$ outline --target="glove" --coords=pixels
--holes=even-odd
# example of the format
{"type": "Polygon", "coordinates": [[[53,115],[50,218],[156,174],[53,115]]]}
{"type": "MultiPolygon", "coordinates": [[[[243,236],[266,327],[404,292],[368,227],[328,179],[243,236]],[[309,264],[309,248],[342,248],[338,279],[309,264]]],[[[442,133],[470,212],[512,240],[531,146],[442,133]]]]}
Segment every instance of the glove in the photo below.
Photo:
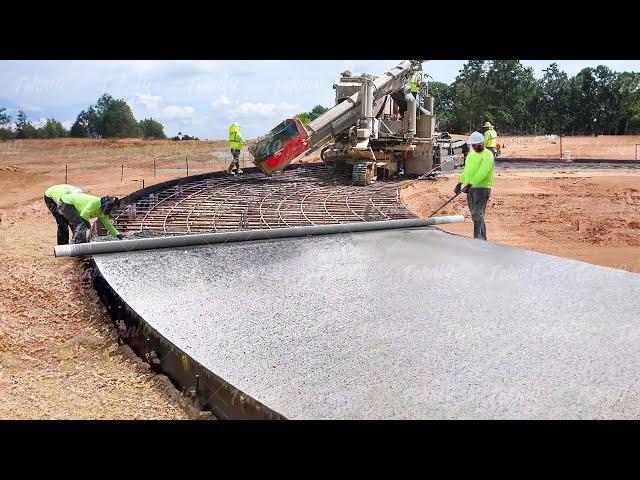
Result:
{"type": "Polygon", "coordinates": [[[467,184],[463,189],[462,187],[462,192],[464,193],[468,193],[468,192],[471,187],[471,185],[467,184]]]}
{"type": "Polygon", "coordinates": [[[120,240],[124,239],[124,235],[121,233],[120,233],[116,235],[116,238],[120,240]]]}
{"type": "Polygon", "coordinates": [[[461,188],[462,184],[458,182],[454,189],[454,193],[457,194],[459,194],[461,192],[461,188]]]}

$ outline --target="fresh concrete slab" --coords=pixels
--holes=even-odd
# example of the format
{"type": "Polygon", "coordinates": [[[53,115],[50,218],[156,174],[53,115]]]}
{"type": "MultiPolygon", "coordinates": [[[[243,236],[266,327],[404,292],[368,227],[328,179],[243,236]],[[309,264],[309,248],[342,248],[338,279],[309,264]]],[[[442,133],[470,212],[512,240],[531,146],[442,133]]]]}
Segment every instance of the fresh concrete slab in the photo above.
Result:
{"type": "Polygon", "coordinates": [[[334,235],[102,255],[95,257],[101,272],[121,297],[158,331],[226,381],[286,417],[294,419],[515,419],[640,418],[640,275],[452,235],[431,228],[334,235]]]}

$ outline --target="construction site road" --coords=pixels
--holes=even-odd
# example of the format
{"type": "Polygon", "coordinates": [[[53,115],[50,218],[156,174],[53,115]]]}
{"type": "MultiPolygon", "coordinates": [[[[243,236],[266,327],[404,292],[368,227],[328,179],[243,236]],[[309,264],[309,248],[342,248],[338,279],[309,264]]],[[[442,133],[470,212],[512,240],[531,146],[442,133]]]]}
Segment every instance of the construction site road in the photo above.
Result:
{"type": "Polygon", "coordinates": [[[515,419],[640,418],[640,275],[453,235],[431,228],[308,237],[101,255],[94,258],[102,274],[123,300],[161,335],[236,388],[284,416],[293,419],[515,419]]]}

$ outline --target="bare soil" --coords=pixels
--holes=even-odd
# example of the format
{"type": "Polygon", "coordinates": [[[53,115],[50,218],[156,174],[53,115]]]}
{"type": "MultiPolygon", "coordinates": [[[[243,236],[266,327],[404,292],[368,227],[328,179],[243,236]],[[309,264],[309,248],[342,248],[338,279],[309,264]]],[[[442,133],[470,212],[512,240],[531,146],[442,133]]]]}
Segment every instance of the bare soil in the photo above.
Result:
{"type": "MultiPolygon", "coordinates": [[[[504,171],[497,173],[486,213],[488,239],[493,242],[634,272],[640,272],[640,173],[636,170],[601,170],[590,169],[577,171],[566,170],[504,171]],[[575,183],[585,176],[589,177],[575,183]]],[[[406,206],[421,216],[427,216],[451,197],[458,178],[457,174],[444,176],[435,181],[422,180],[408,183],[402,191],[402,199],[406,206]]],[[[466,196],[462,194],[437,214],[465,214],[465,224],[442,225],[443,230],[473,237],[473,226],[466,203],[466,196]]]]}
{"type": "Polygon", "coordinates": [[[185,156],[189,158],[189,169],[211,170],[224,163],[212,154],[226,152],[226,142],[164,142],[71,140],[0,142],[0,419],[166,419],[213,418],[210,414],[196,411],[165,376],[156,374],[126,346],[118,346],[113,325],[93,288],[84,262],[77,259],[53,257],[52,248],[56,241],[55,222],[41,199],[47,186],[65,181],[65,165],[68,165],[68,181],[96,195],[110,194],[123,195],[142,187],[142,177],[149,184],[185,175],[185,156]],[[153,157],[158,166],[175,168],[177,172],[153,174],[153,157]],[[123,179],[121,165],[125,166],[123,179]]]}
{"type": "MultiPolygon", "coordinates": [[[[570,158],[594,158],[629,160],[636,159],[636,144],[640,144],[640,136],[630,136],[562,136],[562,149],[565,153],[570,152],[570,158]]],[[[503,147],[500,158],[519,157],[547,157],[560,158],[560,137],[534,136],[523,137],[519,136],[500,136],[499,140],[503,147]]],[[[638,146],[638,155],[640,160],[640,146],[638,146]]]]}

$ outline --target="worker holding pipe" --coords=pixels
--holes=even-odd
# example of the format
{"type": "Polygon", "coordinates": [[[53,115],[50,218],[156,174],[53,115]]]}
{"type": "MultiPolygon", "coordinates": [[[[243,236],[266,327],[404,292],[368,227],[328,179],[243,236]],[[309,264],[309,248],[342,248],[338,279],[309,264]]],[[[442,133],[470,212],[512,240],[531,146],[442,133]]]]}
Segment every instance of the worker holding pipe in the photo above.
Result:
{"type": "Polygon", "coordinates": [[[242,174],[243,172],[240,167],[239,162],[240,151],[247,142],[245,141],[240,132],[240,125],[235,121],[229,128],[229,145],[233,158],[227,170],[227,174],[233,175],[238,174],[242,174]]]}
{"type": "Polygon", "coordinates": [[[61,197],[69,193],[81,193],[84,191],[79,187],[68,184],[60,184],[49,187],[45,192],[44,197],[45,204],[57,223],[57,245],[69,244],[69,230],[71,226],[59,210],[58,205],[60,201],[61,197]]]}
{"type": "Polygon", "coordinates": [[[486,230],[484,219],[486,206],[489,199],[494,177],[494,157],[491,151],[485,147],[485,140],[483,134],[474,131],[468,139],[472,149],[466,157],[463,171],[460,177],[459,181],[454,190],[457,196],[461,191],[467,194],[467,201],[474,225],[474,238],[487,241],[486,230]]]}
{"type": "Polygon", "coordinates": [[[125,238],[112,224],[109,219],[109,215],[112,210],[119,207],[120,201],[117,197],[109,196],[98,197],[84,193],[75,192],[71,192],[62,196],[58,205],[59,210],[70,225],[73,232],[73,244],[84,243],[88,241],[87,235],[90,228],[90,220],[99,218],[104,226],[111,235],[119,239],[125,238]]]}
{"type": "Polygon", "coordinates": [[[498,138],[497,133],[493,125],[488,121],[483,124],[484,133],[485,147],[489,149],[492,153],[494,157],[497,157],[498,152],[497,151],[497,146],[498,138]]]}

